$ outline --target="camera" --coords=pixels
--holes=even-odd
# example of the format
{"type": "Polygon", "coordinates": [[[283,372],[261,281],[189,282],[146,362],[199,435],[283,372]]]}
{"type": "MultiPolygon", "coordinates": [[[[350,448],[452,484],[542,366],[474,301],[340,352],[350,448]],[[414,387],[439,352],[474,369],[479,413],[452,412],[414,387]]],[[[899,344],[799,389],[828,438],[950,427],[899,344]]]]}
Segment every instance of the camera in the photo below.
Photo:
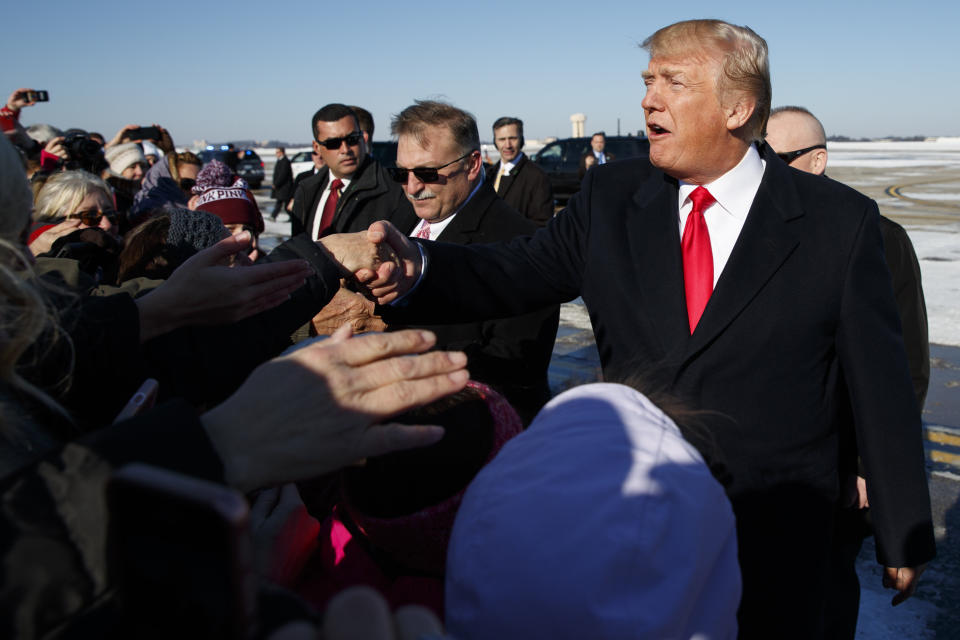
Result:
{"type": "Polygon", "coordinates": [[[63,142],[63,146],[68,155],[65,165],[66,169],[81,169],[97,175],[109,166],[104,157],[103,151],[99,143],[88,136],[85,132],[77,131],[68,133],[63,142]]]}

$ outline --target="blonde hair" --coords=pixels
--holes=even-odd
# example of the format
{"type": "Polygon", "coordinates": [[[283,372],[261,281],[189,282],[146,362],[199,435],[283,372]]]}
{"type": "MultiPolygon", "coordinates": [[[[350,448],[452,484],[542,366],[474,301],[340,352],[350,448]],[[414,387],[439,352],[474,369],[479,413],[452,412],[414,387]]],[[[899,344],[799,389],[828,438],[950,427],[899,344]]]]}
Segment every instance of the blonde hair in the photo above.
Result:
{"type": "Polygon", "coordinates": [[[37,195],[35,211],[33,216],[35,221],[51,220],[65,216],[73,212],[88,195],[100,191],[112,201],[112,192],[107,183],[97,176],[81,170],[73,170],[51,175],[37,195]]]}
{"type": "Polygon", "coordinates": [[[771,107],[772,91],[769,69],[768,48],[765,40],[748,27],[732,25],[723,21],[703,19],[678,22],[658,30],[640,45],[649,52],[652,57],[705,57],[714,52],[720,55],[721,70],[716,81],[717,94],[723,105],[736,100],[735,94],[748,95],[756,100],[754,111],[744,128],[752,141],[762,141],[771,107]]]}
{"type": "MultiPolygon", "coordinates": [[[[45,361],[54,346],[63,341],[67,343],[69,356],[63,363],[63,375],[58,385],[65,388],[73,368],[73,348],[69,336],[61,330],[58,315],[44,294],[44,285],[39,281],[26,257],[25,248],[0,237],[0,382],[13,390],[19,395],[33,400],[69,421],[69,415],[50,395],[27,380],[20,373],[20,367],[34,364],[23,359],[33,346],[36,361],[45,361]]],[[[7,406],[5,401],[0,403],[0,434],[10,439],[18,437],[19,408],[7,406]]]]}

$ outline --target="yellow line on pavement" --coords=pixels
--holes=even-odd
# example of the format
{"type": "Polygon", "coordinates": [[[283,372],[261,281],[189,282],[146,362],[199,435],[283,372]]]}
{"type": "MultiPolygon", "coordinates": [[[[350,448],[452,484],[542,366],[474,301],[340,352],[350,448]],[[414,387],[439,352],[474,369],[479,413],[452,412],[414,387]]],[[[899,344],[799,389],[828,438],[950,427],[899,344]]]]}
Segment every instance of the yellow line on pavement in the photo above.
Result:
{"type": "Polygon", "coordinates": [[[953,454],[934,450],[930,451],[930,459],[935,462],[947,464],[956,466],[960,466],[960,455],[953,454]]]}
{"type": "Polygon", "coordinates": [[[927,430],[926,435],[927,440],[938,443],[960,447],[960,436],[949,434],[942,432],[930,430],[927,430]]]}

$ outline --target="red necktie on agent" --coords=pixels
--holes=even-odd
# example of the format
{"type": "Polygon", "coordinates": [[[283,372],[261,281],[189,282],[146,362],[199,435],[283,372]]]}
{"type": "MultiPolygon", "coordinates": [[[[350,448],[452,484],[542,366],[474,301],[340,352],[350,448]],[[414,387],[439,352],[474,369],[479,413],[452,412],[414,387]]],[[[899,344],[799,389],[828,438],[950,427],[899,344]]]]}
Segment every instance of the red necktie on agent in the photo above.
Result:
{"type": "Polygon", "coordinates": [[[421,227],[417,232],[415,237],[422,239],[430,240],[430,223],[424,220],[421,227]]]}
{"type": "Polygon", "coordinates": [[[320,225],[317,236],[318,240],[323,233],[332,223],[343,183],[340,179],[334,179],[330,185],[330,192],[323,208],[320,225]]]}
{"type": "Polygon", "coordinates": [[[713,285],[713,257],[708,229],[703,212],[716,200],[703,186],[698,186],[689,196],[693,204],[693,208],[687,219],[683,234],[681,245],[683,261],[684,279],[689,325],[692,334],[712,293],[713,285]]]}

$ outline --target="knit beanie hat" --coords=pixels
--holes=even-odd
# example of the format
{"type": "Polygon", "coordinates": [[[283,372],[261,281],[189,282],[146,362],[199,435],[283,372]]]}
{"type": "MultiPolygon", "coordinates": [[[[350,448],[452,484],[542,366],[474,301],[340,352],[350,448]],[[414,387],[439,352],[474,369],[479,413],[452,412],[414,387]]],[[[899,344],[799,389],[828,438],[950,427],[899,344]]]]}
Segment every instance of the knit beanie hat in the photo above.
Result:
{"type": "Polygon", "coordinates": [[[157,158],[160,158],[164,156],[163,151],[158,148],[152,141],[145,140],[140,143],[142,147],[145,156],[153,155],[157,158]]]}
{"type": "Polygon", "coordinates": [[[123,170],[138,162],[146,165],[146,159],[139,145],[135,142],[121,144],[104,149],[104,156],[110,166],[110,171],[114,174],[118,176],[122,175],[123,170]]]}
{"type": "Polygon", "coordinates": [[[197,176],[195,186],[192,187],[192,192],[198,196],[208,189],[216,187],[228,187],[232,185],[236,179],[229,166],[221,161],[214,159],[205,165],[200,171],[197,176]]]}
{"type": "Polygon", "coordinates": [[[249,192],[246,182],[242,178],[238,178],[229,186],[212,186],[201,192],[194,206],[199,210],[208,212],[217,216],[226,224],[242,224],[252,226],[258,234],[264,231],[264,224],[262,215],[253,197],[249,192]]]}
{"type": "Polygon", "coordinates": [[[228,230],[224,227],[224,223],[216,216],[206,212],[179,208],[169,208],[163,211],[170,217],[170,224],[166,241],[168,246],[173,248],[191,250],[190,254],[207,248],[229,236],[228,230]]]}

